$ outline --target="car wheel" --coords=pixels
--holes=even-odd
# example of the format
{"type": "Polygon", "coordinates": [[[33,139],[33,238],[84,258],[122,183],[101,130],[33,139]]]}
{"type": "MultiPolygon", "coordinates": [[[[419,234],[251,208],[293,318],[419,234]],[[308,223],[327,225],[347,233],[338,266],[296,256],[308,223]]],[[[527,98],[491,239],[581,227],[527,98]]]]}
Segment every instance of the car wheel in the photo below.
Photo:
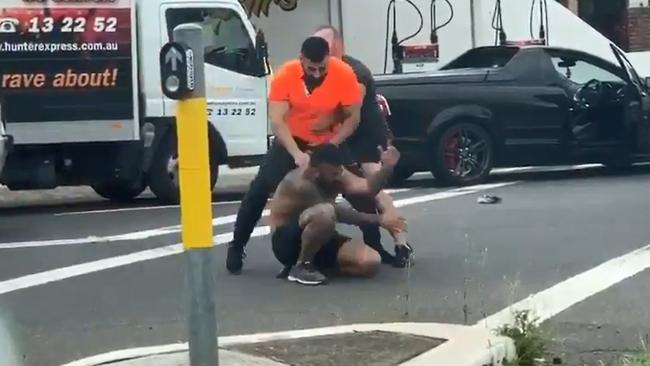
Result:
{"type": "MultiPolygon", "coordinates": [[[[168,204],[178,204],[180,200],[179,158],[175,134],[171,134],[159,147],[157,152],[153,159],[149,173],[149,185],[152,191],[161,202],[168,204]]],[[[214,190],[219,172],[219,163],[213,153],[215,143],[210,138],[210,168],[211,172],[210,177],[210,188],[214,190]]]]}
{"type": "Polygon", "coordinates": [[[431,172],[437,180],[447,185],[469,185],[484,182],[487,178],[493,166],[494,158],[494,145],[490,136],[484,128],[474,123],[457,123],[448,127],[438,136],[433,145],[433,158],[431,164],[431,172]]]}
{"type": "Polygon", "coordinates": [[[118,203],[124,203],[133,201],[137,197],[146,189],[146,185],[143,181],[137,182],[112,182],[106,182],[95,184],[91,186],[96,193],[102,197],[118,203]]]}

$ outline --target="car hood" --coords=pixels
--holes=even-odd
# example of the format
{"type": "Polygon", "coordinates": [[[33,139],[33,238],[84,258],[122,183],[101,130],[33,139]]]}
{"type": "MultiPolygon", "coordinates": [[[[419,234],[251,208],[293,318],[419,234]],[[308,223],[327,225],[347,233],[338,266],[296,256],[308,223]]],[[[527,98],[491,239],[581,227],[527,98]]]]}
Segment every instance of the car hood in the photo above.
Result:
{"type": "Polygon", "coordinates": [[[403,85],[422,84],[470,83],[481,82],[485,80],[488,74],[497,72],[492,69],[479,69],[473,68],[471,69],[459,69],[427,72],[423,72],[399,74],[389,74],[375,75],[375,80],[378,87],[403,85]]]}

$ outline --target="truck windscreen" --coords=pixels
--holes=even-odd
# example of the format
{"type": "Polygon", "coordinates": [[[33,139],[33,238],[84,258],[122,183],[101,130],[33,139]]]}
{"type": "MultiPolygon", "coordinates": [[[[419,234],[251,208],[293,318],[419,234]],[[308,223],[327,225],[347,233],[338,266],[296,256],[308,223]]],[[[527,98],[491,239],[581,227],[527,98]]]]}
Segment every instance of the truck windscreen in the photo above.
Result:
{"type": "Polygon", "coordinates": [[[68,2],[61,5],[30,5],[0,8],[0,93],[4,120],[10,122],[25,122],[134,119],[134,111],[131,20],[130,0],[122,0],[91,7],[78,5],[68,2]]]}

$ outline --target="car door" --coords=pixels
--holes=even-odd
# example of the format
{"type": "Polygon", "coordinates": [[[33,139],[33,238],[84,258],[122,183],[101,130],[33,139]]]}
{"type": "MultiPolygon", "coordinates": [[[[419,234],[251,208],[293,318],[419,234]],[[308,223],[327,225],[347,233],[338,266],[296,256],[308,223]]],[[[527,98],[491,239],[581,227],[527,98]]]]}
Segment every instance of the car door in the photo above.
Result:
{"type": "Polygon", "coordinates": [[[623,52],[611,43],[611,48],[621,67],[625,72],[629,86],[626,96],[626,119],[628,123],[636,131],[635,135],[637,152],[646,154],[650,153],[650,91],[638,75],[636,71],[623,52]]]}
{"type": "MultiPolygon", "coordinates": [[[[199,2],[162,5],[161,11],[166,22],[164,43],[178,24],[193,23],[202,26],[205,57],[206,96],[208,107],[208,118],[217,129],[225,141],[229,156],[229,163],[234,165],[247,164],[266,153],[267,147],[267,82],[266,75],[259,75],[259,69],[256,64],[257,58],[254,43],[255,33],[242,8],[230,3],[199,2]]],[[[174,103],[169,100],[165,100],[165,109],[174,103]]]]}

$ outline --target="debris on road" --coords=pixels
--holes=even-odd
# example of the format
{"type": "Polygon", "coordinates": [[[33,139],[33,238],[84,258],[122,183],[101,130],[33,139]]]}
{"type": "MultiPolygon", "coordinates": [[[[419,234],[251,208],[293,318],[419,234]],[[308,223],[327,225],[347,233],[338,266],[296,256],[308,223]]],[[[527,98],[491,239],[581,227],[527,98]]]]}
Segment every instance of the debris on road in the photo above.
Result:
{"type": "Polygon", "coordinates": [[[477,202],[480,204],[497,204],[501,202],[502,200],[500,197],[487,194],[485,194],[478,198],[477,202]]]}

